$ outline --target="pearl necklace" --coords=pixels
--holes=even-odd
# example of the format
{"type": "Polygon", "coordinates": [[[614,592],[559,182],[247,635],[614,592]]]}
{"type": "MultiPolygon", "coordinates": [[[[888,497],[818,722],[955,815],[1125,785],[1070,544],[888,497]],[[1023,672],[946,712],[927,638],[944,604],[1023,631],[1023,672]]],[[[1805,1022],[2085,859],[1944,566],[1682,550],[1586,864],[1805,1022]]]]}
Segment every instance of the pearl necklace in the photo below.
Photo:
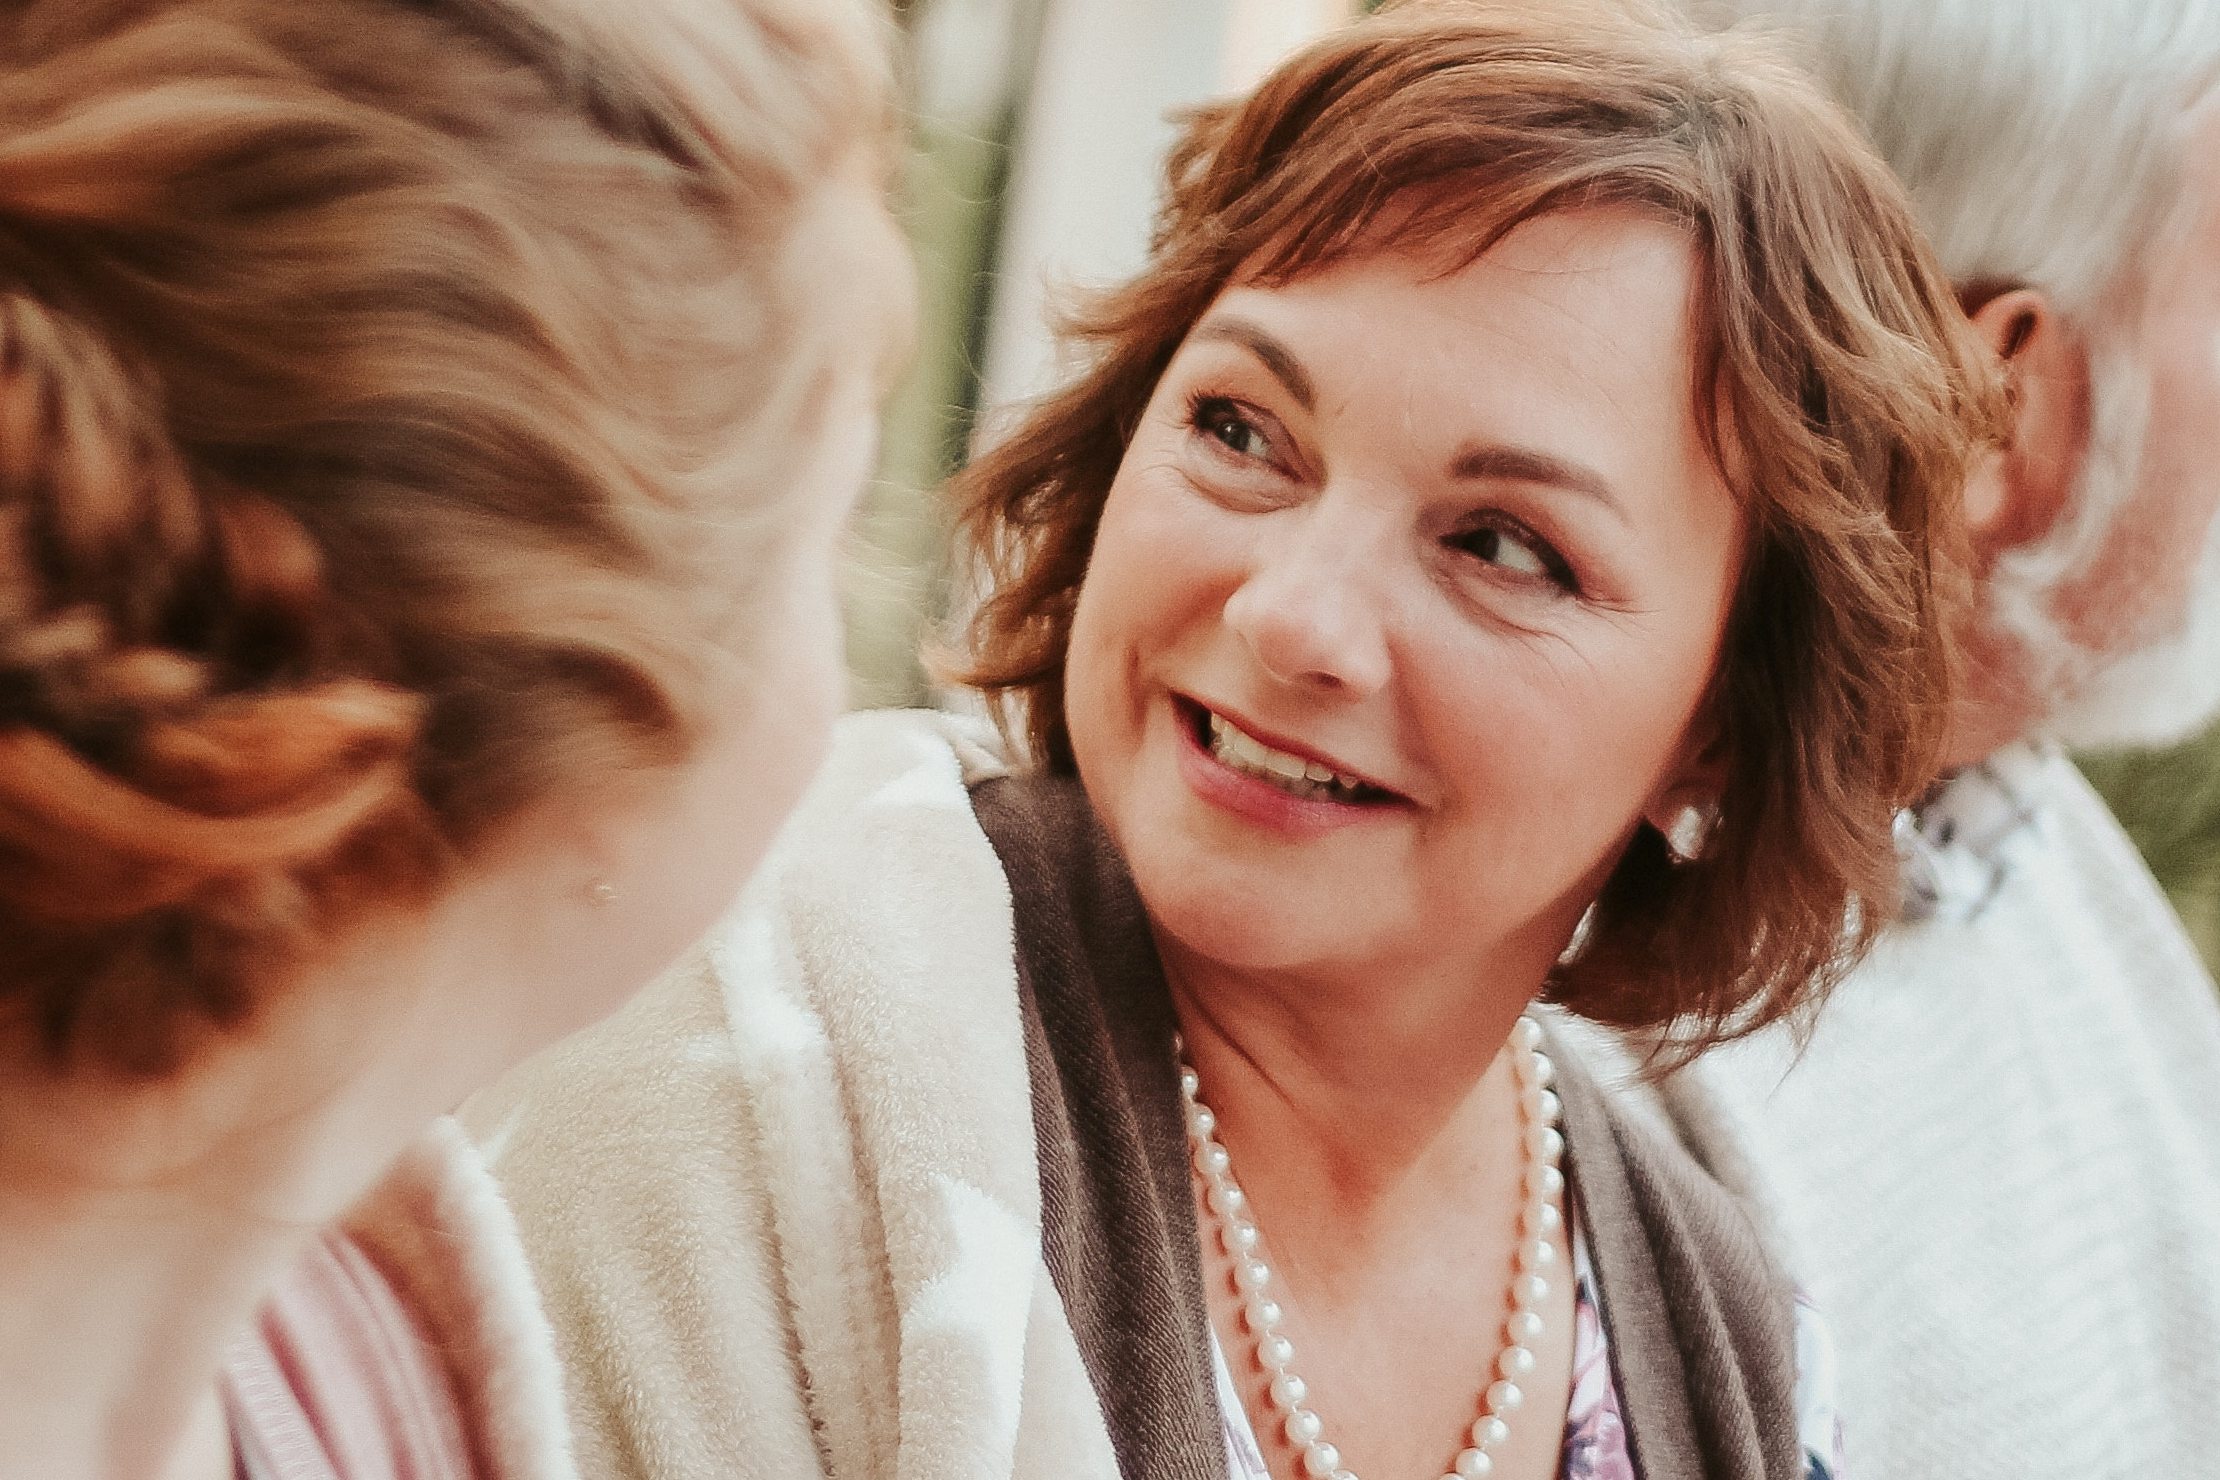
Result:
{"type": "MultiPolygon", "coordinates": [[[[1504,1339],[1465,1446],[1445,1480],[1486,1480],[1510,1435],[1508,1418],[1525,1400],[1519,1381],[1532,1375],[1538,1362],[1533,1350],[1544,1332],[1539,1309],[1549,1292],[1547,1275],[1560,1257],[1553,1239],[1563,1227],[1559,1096],[1549,1089],[1554,1067],[1541,1049],[1542,1032],[1532,1017],[1521,1015],[1510,1037],[1525,1156],[1518,1246],[1507,1294],[1504,1339]]],[[[1200,1099],[1200,1077],[1185,1061],[1183,1044],[1176,1044],[1193,1163],[1228,1259],[1243,1325],[1252,1336],[1259,1369],[1271,1374],[1269,1394],[1287,1440],[1301,1455],[1303,1470],[1313,1480],[1356,1480],[1323,1434],[1321,1418],[1306,1406],[1307,1385],[1292,1369],[1293,1345],[1279,1330],[1284,1311],[1271,1295],[1272,1272],[1256,1253],[1261,1236],[1232,1170],[1228,1152],[1216,1138],[1216,1116],[1200,1099]]]]}

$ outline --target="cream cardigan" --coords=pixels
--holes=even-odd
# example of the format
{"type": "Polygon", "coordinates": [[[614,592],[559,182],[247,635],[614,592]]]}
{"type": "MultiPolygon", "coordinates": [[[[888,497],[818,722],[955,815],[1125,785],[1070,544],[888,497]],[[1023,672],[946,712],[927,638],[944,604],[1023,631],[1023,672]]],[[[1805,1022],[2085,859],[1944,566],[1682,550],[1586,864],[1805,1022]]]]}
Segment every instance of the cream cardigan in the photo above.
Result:
{"type": "Polygon", "coordinates": [[[736,912],[693,964],[664,979],[620,1015],[522,1070],[465,1109],[516,1207],[565,1351],[581,1469],[589,1479],[790,1480],[801,1476],[1117,1480],[1108,1431],[1044,1259],[1029,1080],[1017,1013],[1008,889],[971,809],[966,781],[1001,769],[981,729],[944,716],[868,713],[844,721],[830,761],[736,912]]]}

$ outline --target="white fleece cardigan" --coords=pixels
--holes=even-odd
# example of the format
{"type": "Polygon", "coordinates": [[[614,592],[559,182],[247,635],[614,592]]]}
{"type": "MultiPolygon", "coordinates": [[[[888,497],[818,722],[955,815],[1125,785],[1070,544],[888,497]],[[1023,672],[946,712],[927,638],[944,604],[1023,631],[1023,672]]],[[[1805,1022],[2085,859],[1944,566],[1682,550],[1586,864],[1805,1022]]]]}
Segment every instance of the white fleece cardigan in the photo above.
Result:
{"type": "Polygon", "coordinates": [[[582,1474],[690,1480],[823,1476],[910,1480],[1117,1480],[1107,1427],[1042,1255],[1037,1159],[1017,996],[1008,885],[970,806],[966,782],[1003,769],[983,728],[941,715],[875,712],[843,721],[828,764],[743,899],[698,956],[613,1019],[522,1070],[466,1108],[515,1206],[563,1348],[582,1474]]]}

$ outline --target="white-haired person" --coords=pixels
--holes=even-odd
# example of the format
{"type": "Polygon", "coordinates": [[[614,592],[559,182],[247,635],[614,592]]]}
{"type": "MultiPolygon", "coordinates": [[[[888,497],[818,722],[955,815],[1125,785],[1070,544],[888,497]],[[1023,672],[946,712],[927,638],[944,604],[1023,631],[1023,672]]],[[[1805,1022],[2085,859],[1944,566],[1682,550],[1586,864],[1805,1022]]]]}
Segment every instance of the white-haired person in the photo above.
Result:
{"type": "Polygon", "coordinates": [[[2016,407],[2013,444],[1979,470],[1965,494],[1980,589],[1948,751],[1953,773],[1912,816],[1903,841],[1912,909],[1820,1013],[1808,1051],[1782,1031],[1710,1055],[1695,1070],[1807,1263],[1802,1275],[1835,1319],[1853,1473],[1893,1478],[2220,1474],[2220,1011],[2208,973],[2128,838],[2060,749],[2185,737],[2220,710],[2220,59],[2220,5],[2203,0],[1734,0],[1708,14],[1802,31],[1806,50],[1905,181],[1968,311],[2008,368],[2016,407]]]}

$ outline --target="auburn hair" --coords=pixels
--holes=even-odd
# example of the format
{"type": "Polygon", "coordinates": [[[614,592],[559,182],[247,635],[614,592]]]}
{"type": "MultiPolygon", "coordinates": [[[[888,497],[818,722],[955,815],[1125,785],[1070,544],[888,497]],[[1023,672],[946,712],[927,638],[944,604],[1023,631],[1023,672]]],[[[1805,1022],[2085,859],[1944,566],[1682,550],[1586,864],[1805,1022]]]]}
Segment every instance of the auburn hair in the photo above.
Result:
{"type": "Polygon", "coordinates": [[[1745,554],[1709,702],[1728,771],[1717,826],[1701,861],[1676,868],[1661,837],[1643,828],[1614,869],[1550,992],[1571,1009],[1625,1029],[1672,1029],[1685,1050],[1776,1020],[1822,991],[1868,941],[1897,899],[1893,816],[1932,783],[1951,694],[1950,614],[1960,599],[1956,509],[1974,448],[2002,431],[2001,391],[1891,177],[1836,106],[1752,37],[1706,34],[1629,6],[1507,5],[1431,0],[1356,22],[1288,60],[1248,97],[1195,112],[1169,158],[1165,203],[1145,269],[1072,315],[1067,333],[1088,354],[1077,377],[1033,406],[955,481],[961,527],[988,580],[955,673],[987,694],[1040,765],[1073,770],[1062,688],[1072,617],[1104,502],[1133,429],[1184,336],[1230,283],[1283,284],[1350,256],[1390,246],[1472,261],[1527,219],[1584,206],[1634,206],[1680,226],[1700,251],[1698,417],[1746,522],[1745,554]]]}
{"type": "Polygon", "coordinates": [[[829,178],[892,141],[891,91],[863,8],[811,0],[318,0],[32,0],[0,19],[0,1025],[58,1066],[160,1075],[252,1010],[368,908],[425,900],[519,809],[552,795],[591,799],[613,776],[677,760],[695,740],[711,661],[745,629],[750,553],[768,549],[784,484],[811,440],[834,347],[815,326],[836,283],[794,244],[829,178]]]}

